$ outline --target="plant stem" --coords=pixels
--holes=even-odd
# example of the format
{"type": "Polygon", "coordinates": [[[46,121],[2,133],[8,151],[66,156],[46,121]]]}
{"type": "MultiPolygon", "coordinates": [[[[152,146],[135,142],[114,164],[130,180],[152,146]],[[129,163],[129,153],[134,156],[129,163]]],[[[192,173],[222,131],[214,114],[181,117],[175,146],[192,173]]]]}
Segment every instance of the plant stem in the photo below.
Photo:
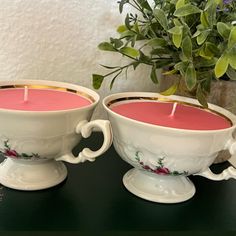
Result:
{"type": "Polygon", "coordinates": [[[119,68],[105,75],[104,74],[104,78],[109,76],[119,71],[123,71],[122,70],[131,66],[134,65],[134,62],[131,63],[124,66],[122,66],[119,68]]]}

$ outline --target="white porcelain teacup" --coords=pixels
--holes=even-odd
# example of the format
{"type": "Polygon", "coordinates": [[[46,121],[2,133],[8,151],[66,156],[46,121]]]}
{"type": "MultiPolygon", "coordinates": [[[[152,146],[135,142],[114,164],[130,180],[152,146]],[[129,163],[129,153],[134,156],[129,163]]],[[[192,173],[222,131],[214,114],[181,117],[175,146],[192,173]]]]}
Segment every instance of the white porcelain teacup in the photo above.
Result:
{"type": "Polygon", "coordinates": [[[72,84],[52,81],[30,80],[17,80],[15,81],[4,81],[0,82],[0,90],[6,88],[21,88],[27,86],[34,89],[48,89],[64,91],[68,93],[75,93],[84,98],[88,99],[89,104],[85,106],[72,109],[45,111],[31,111],[4,109],[0,109],[0,152],[7,158],[0,164],[0,183],[8,187],[21,190],[37,190],[50,187],[60,183],[67,177],[67,170],[62,161],[73,163],[79,163],[87,160],[94,161],[96,157],[105,152],[110,146],[112,142],[112,135],[109,120],[95,120],[89,121],[96,106],[99,100],[99,96],[96,92],[84,87],[72,84]],[[102,131],[104,136],[104,141],[102,147],[96,151],[92,151],[87,148],[83,149],[76,158],[72,153],[72,150],[82,137],[89,137],[94,128],[102,131]]]}
{"type": "Polygon", "coordinates": [[[213,180],[221,180],[231,178],[236,178],[236,171],[233,167],[229,167],[220,174],[216,174],[212,173],[209,167],[214,161],[218,153],[224,149],[229,149],[231,154],[236,153],[236,142],[233,136],[233,132],[236,126],[236,116],[224,109],[209,103],[209,109],[223,116],[232,123],[230,127],[217,130],[191,130],[166,127],[143,122],[132,119],[113,111],[112,107],[123,103],[127,103],[135,101],[148,101],[157,102],[161,100],[176,101],[180,103],[188,103],[194,106],[199,105],[197,100],[179,96],[175,96],[165,97],[156,93],[131,92],[110,95],[103,100],[103,104],[107,112],[112,128],[114,137],[113,142],[115,148],[121,158],[133,166],[134,168],[130,170],[124,175],[123,182],[126,188],[135,195],[148,200],[164,203],[174,203],[184,201],[192,197],[195,193],[195,188],[193,184],[187,176],[192,175],[201,175],[213,180]]]}

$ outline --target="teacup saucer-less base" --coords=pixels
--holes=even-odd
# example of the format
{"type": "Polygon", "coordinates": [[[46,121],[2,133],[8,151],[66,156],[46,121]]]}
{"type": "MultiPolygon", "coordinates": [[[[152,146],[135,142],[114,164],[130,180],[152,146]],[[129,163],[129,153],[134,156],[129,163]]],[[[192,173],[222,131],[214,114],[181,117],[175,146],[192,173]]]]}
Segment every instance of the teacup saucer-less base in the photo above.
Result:
{"type": "Polygon", "coordinates": [[[187,177],[183,176],[175,176],[159,175],[151,173],[134,168],[126,173],[123,178],[123,183],[128,190],[135,195],[146,200],[161,203],[177,203],[185,201],[193,197],[195,193],[195,187],[193,183],[187,177]]]}
{"type": "Polygon", "coordinates": [[[67,176],[67,170],[64,164],[60,161],[56,161],[52,159],[44,160],[19,160],[11,158],[6,158],[0,165],[0,183],[5,186],[13,189],[30,191],[33,190],[40,190],[52,187],[62,182],[67,176]]]}

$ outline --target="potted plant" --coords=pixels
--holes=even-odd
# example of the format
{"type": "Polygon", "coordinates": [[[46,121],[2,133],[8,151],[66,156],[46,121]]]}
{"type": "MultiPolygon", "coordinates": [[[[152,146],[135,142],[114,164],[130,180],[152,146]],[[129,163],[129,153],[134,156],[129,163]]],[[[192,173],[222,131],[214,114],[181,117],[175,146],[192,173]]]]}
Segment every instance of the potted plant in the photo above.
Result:
{"type": "Polygon", "coordinates": [[[212,81],[225,79],[236,80],[236,0],[154,0],[151,5],[148,0],[119,0],[119,12],[122,13],[125,6],[128,5],[134,10],[127,14],[123,25],[119,26],[117,30],[119,34],[118,38],[111,37],[109,41],[100,43],[98,47],[102,50],[109,51],[120,54],[130,59],[127,64],[120,66],[102,65],[110,71],[103,75],[97,74],[93,74],[93,88],[99,89],[104,79],[110,76],[111,80],[110,86],[111,88],[119,75],[131,68],[135,70],[139,65],[144,64],[151,68],[150,77],[152,81],[156,84],[160,82],[157,73],[157,69],[163,69],[163,75],[176,75],[172,81],[170,86],[162,92],[165,95],[170,95],[175,93],[182,85],[188,90],[190,95],[195,96],[203,106],[207,107],[207,97],[211,90],[212,81]]]}

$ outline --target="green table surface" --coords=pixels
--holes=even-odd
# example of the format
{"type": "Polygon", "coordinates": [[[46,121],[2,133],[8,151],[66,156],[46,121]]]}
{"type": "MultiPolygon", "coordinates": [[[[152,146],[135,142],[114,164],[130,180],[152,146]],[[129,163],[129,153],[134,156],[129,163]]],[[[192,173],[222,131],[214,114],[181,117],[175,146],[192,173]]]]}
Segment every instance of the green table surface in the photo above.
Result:
{"type": "MultiPolygon", "coordinates": [[[[123,175],[132,167],[121,159],[112,146],[105,154],[101,156],[94,162],[87,162],[79,164],[66,164],[68,169],[68,177],[64,182],[57,186],[46,190],[25,192],[14,190],[1,186],[0,189],[0,235],[19,235],[24,232],[32,233],[33,236],[42,231],[48,234],[58,232],[54,235],[59,235],[67,232],[84,234],[85,233],[115,235],[119,233],[122,235],[138,235],[143,232],[147,235],[190,235],[190,232],[198,232],[198,235],[209,235],[209,233],[215,233],[212,235],[236,235],[236,180],[231,179],[226,181],[215,182],[202,177],[192,176],[190,177],[196,188],[196,193],[194,197],[186,202],[175,204],[162,204],[150,202],[137,197],[126,190],[122,182],[123,175]]],[[[101,145],[103,138],[102,134],[98,133],[94,133],[90,138],[83,140],[74,151],[76,153],[84,147],[87,146],[95,150],[101,145]]],[[[220,171],[230,164],[224,163],[212,166],[215,172],[220,171]]]]}

